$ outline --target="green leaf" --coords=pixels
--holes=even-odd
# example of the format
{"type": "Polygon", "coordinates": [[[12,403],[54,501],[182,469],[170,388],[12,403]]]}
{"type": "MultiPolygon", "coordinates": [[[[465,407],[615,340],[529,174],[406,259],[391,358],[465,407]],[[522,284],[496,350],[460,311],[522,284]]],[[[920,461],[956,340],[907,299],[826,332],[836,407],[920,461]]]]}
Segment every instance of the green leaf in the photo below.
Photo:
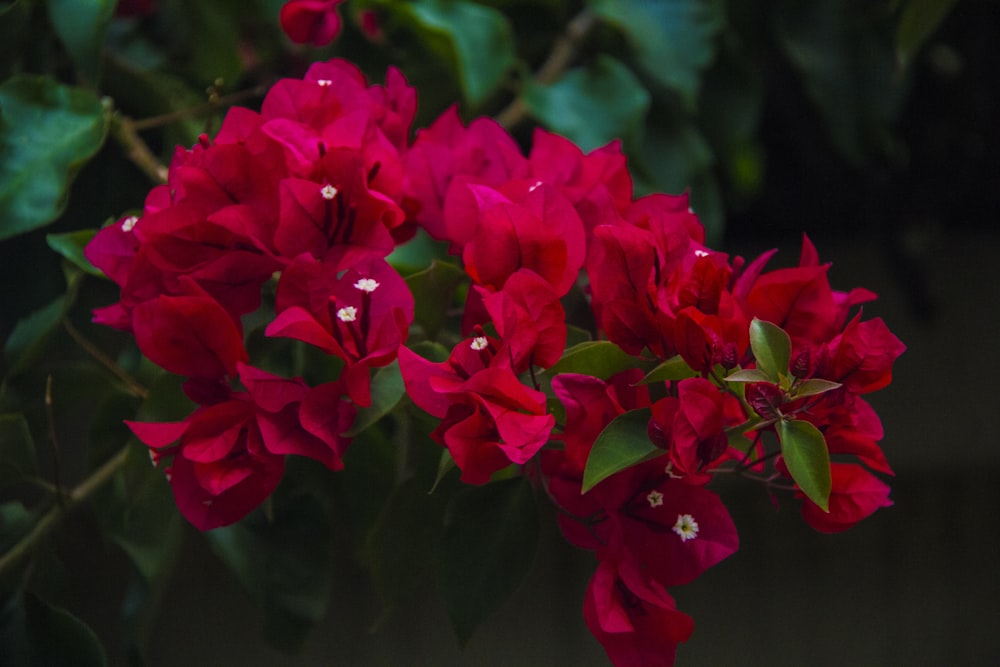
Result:
{"type": "Polygon", "coordinates": [[[760,369],[746,369],[732,373],[724,378],[729,382],[738,382],[742,383],[755,382],[772,382],[771,377],[764,371],[760,369]]]}
{"type": "Polygon", "coordinates": [[[954,7],[958,0],[909,0],[902,12],[896,36],[896,55],[901,68],[909,65],[915,55],[938,28],[954,7]]]}
{"type": "Polygon", "coordinates": [[[648,425],[652,414],[649,408],[627,411],[617,417],[603,429],[595,441],[585,468],[581,492],[585,493],[605,479],[618,472],[661,455],[666,452],[655,446],[648,437],[648,425]]]}
{"type": "Polygon", "coordinates": [[[788,376],[791,350],[790,338],[784,330],[769,322],[754,318],[750,326],[750,343],[758,368],[766,374],[769,381],[778,384],[781,375],[788,376]]]}
{"type": "Polygon", "coordinates": [[[455,496],[449,508],[443,538],[439,574],[442,593],[459,642],[464,645],[479,625],[508,599],[530,569],[536,552],[539,536],[539,519],[531,485],[525,478],[516,478],[465,489],[455,496]]]}
{"type": "Polygon", "coordinates": [[[642,367],[645,363],[641,358],[628,354],[615,344],[609,341],[591,341],[578,344],[566,350],[560,360],[550,368],[545,371],[545,375],[552,377],[560,373],[580,373],[606,380],[617,373],[631,368],[642,367]]]}
{"type": "Polygon", "coordinates": [[[422,326],[428,338],[435,338],[446,320],[453,303],[455,290],[462,281],[466,279],[466,274],[454,264],[434,259],[426,269],[412,274],[405,279],[413,295],[415,304],[414,322],[422,326]]]}
{"type": "Polygon", "coordinates": [[[65,208],[70,183],[83,164],[95,154],[105,139],[108,123],[107,111],[99,99],[88,91],[62,85],[47,77],[18,75],[0,85],[0,240],[44,226],[59,216],[65,208]]]}
{"type": "Polygon", "coordinates": [[[87,625],[65,610],[48,604],[31,593],[25,593],[23,598],[24,618],[28,639],[28,649],[31,657],[29,662],[31,666],[62,667],[106,667],[107,661],[104,649],[95,633],[87,625]]]}
{"type": "Polygon", "coordinates": [[[455,64],[465,98],[474,107],[481,104],[500,88],[515,59],[513,33],[507,17],[498,10],[463,0],[419,0],[414,2],[394,4],[392,8],[398,16],[415,27],[429,48],[455,64]]]}
{"type": "Polygon", "coordinates": [[[811,423],[800,420],[787,421],[783,419],[776,424],[777,433],[781,446],[782,456],[792,478],[806,496],[822,509],[828,512],[828,503],[832,485],[830,459],[825,439],[822,433],[811,423]]]}
{"type": "Polygon", "coordinates": [[[33,438],[24,414],[0,414],[0,486],[6,483],[31,478],[37,475],[37,462],[33,438]]]}
{"type": "Polygon", "coordinates": [[[31,13],[31,6],[32,0],[16,0],[6,4],[0,11],[0,80],[5,79],[9,76],[17,59],[23,56],[22,45],[28,33],[26,29],[31,13]]]}
{"type": "Polygon", "coordinates": [[[457,465],[450,453],[447,449],[443,449],[439,461],[438,468],[434,483],[429,493],[433,494],[451,470],[456,469],[457,465]]]}
{"type": "Polygon", "coordinates": [[[103,272],[92,264],[84,255],[84,247],[96,236],[97,230],[80,230],[78,231],[46,235],[46,241],[49,247],[77,267],[87,273],[99,277],[106,277],[103,272]]]}
{"type": "Polygon", "coordinates": [[[799,383],[794,386],[794,390],[790,393],[790,398],[794,399],[821,394],[838,388],[842,386],[840,383],[822,379],[814,378],[799,383]]]}
{"type": "Polygon", "coordinates": [[[529,81],[524,90],[522,98],[532,115],[550,129],[565,136],[586,152],[615,140],[637,136],[650,105],[650,95],[629,69],[619,61],[606,55],[600,55],[585,68],[577,68],[570,71],[554,84],[544,85],[529,81]]]}
{"type": "Polygon", "coordinates": [[[24,372],[40,361],[50,338],[59,326],[67,305],[67,296],[60,296],[46,306],[32,313],[27,317],[19,321],[7,340],[4,351],[4,356],[8,367],[7,374],[11,376],[24,372]]]}
{"type": "Polygon", "coordinates": [[[644,385],[668,381],[676,381],[698,376],[698,372],[693,371],[680,355],[675,356],[663,362],[647,374],[638,384],[644,385]]]}
{"type": "Polygon", "coordinates": [[[715,53],[715,36],[724,26],[723,3],[717,0],[589,0],[590,7],[603,20],[621,31],[629,43],[636,59],[648,75],[667,88],[678,93],[688,107],[693,107],[698,93],[702,70],[712,61],[715,53]]]}
{"type": "Polygon", "coordinates": [[[114,13],[118,0],[47,0],[49,17],[56,33],[68,52],[83,80],[91,87],[96,87],[100,81],[101,67],[101,58],[106,29],[114,13]]]}
{"type": "Polygon", "coordinates": [[[426,359],[433,362],[438,363],[444,362],[449,358],[450,354],[449,350],[439,343],[431,341],[421,341],[409,347],[412,351],[426,359]]]}
{"type": "Polygon", "coordinates": [[[349,437],[354,437],[376,422],[392,410],[399,402],[405,392],[405,388],[397,360],[392,363],[378,370],[374,375],[371,382],[371,394],[372,402],[369,407],[359,409],[353,425],[343,435],[349,437]]]}
{"type": "Polygon", "coordinates": [[[332,582],[331,560],[333,556],[328,471],[318,463],[299,457],[289,457],[283,482],[272,496],[273,519],[258,510],[236,524],[205,533],[213,550],[229,567],[243,587],[255,597],[264,608],[264,632],[267,639],[281,650],[294,651],[300,648],[308,632],[326,613],[332,582]]]}

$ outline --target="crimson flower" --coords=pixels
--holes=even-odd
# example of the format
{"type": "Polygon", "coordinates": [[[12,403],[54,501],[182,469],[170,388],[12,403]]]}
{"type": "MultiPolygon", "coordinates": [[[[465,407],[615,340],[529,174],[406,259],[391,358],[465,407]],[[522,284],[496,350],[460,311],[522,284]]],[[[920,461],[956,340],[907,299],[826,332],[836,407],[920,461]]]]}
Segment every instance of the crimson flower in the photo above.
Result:
{"type": "Polygon", "coordinates": [[[341,29],[341,20],[336,7],[345,0],[291,0],[283,5],[280,12],[280,22],[283,30],[293,42],[300,44],[308,43],[317,46],[325,46],[331,43],[338,35],[341,29]]]}

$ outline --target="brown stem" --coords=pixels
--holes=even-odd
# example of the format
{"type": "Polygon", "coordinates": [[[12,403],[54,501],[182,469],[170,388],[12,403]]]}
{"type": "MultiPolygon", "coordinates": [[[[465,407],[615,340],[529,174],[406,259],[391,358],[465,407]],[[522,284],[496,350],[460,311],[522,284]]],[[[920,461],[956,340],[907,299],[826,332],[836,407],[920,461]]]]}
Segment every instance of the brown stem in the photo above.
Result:
{"type": "Polygon", "coordinates": [[[270,87],[270,82],[253,88],[235,92],[224,96],[212,95],[208,101],[202,104],[151,117],[132,121],[133,128],[137,131],[142,131],[158,127],[182,120],[210,114],[220,109],[251,99],[262,97],[270,87]]]}
{"type": "Polygon", "coordinates": [[[139,135],[133,120],[126,116],[116,113],[112,121],[112,135],[126,151],[127,157],[155,183],[161,184],[167,182],[168,168],[162,164],[139,135]]]}
{"type": "MultiPolygon", "coordinates": [[[[535,81],[542,84],[548,84],[556,81],[577,55],[580,44],[596,23],[596,16],[588,9],[584,9],[568,23],[565,31],[556,41],[548,57],[538,70],[534,76],[535,81]]],[[[528,110],[519,95],[505,108],[495,116],[496,122],[508,129],[526,119],[528,110]]]]}
{"type": "Polygon", "coordinates": [[[68,319],[63,319],[63,326],[76,343],[100,364],[107,369],[126,385],[129,392],[140,399],[145,399],[148,395],[148,390],[137,381],[112,359],[82,335],[71,323],[68,319]]]}

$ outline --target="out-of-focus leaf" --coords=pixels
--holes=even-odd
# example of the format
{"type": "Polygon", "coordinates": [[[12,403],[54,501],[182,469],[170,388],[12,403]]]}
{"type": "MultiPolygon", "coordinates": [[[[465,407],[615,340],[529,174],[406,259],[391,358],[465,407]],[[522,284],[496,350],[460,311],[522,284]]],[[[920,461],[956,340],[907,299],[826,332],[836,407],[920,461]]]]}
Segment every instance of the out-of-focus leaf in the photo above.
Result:
{"type": "Polygon", "coordinates": [[[65,610],[51,605],[30,593],[24,593],[23,598],[24,620],[28,641],[29,660],[27,664],[32,667],[107,667],[107,658],[104,649],[97,636],[90,627],[65,610]]]}
{"type": "Polygon", "coordinates": [[[108,116],[106,108],[96,96],[87,91],[62,85],[47,77],[18,75],[0,85],[0,240],[44,226],[59,216],[66,206],[68,190],[74,176],[102,145],[107,132],[108,116]]]}
{"type": "Polygon", "coordinates": [[[430,266],[423,270],[408,276],[405,280],[413,295],[415,304],[414,322],[422,326],[427,337],[431,339],[435,338],[447,319],[448,311],[452,308],[455,290],[462,281],[466,279],[466,273],[452,263],[432,260],[430,266]]]}
{"type": "Polygon", "coordinates": [[[218,78],[230,85],[235,84],[243,69],[240,54],[241,21],[247,11],[246,3],[236,0],[215,0],[208,2],[201,0],[180,0],[160,9],[170,29],[175,50],[175,58],[184,58],[192,80],[205,85],[212,85],[218,78]]]}
{"type": "Polygon", "coordinates": [[[45,235],[48,246],[80,269],[89,274],[100,277],[105,277],[104,273],[90,262],[84,255],[83,251],[85,247],[96,235],[96,230],[79,230],[79,231],[45,235]]]}
{"type": "Polygon", "coordinates": [[[551,378],[560,373],[580,373],[606,380],[617,373],[632,368],[641,367],[646,364],[643,360],[627,353],[615,344],[609,341],[589,341],[574,346],[566,350],[558,362],[550,368],[545,371],[544,375],[551,378]]]}
{"type": "Polygon", "coordinates": [[[650,95],[629,69],[619,61],[606,55],[600,55],[585,68],[571,70],[555,83],[546,85],[530,82],[526,86],[522,98],[533,116],[550,129],[567,137],[585,151],[602,146],[615,139],[624,139],[637,136],[650,104],[650,95]]]}
{"type": "Polygon", "coordinates": [[[946,18],[956,4],[957,0],[909,0],[903,8],[896,36],[896,55],[901,68],[909,65],[915,55],[946,18]]]}
{"type": "Polygon", "coordinates": [[[106,30],[117,4],[117,0],[46,0],[50,20],[56,32],[85,82],[91,86],[96,87],[100,81],[101,67],[101,57],[106,30]]]}
{"type": "Polygon", "coordinates": [[[23,414],[12,413],[0,415],[0,486],[6,483],[31,478],[37,474],[37,462],[33,438],[26,419],[23,414]]]}
{"type": "Polygon", "coordinates": [[[449,507],[443,540],[439,574],[442,593],[459,642],[464,645],[478,626],[510,596],[530,569],[537,547],[539,536],[539,519],[530,483],[525,478],[516,478],[465,489],[455,496],[449,507]]]}
{"type": "Polygon", "coordinates": [[[30,16],[30,10],[31,0],[15,0],[0,9],[0,79],[5,79],[10,74],[13,65],[17,58],[22,55],[21,46],[27,35],[26,27],[30,16]]]}
{"type": "Polygon", "coordinates": [[[13,376],[31,368],[40,358],[44,352],[49,339],[58,327],[67,306],[66,296],[60,296],[46,306],[18,322],[6,342],[4,354],[8,369],[8,376],[13,376]]]}
{"type": "Polygon", "coordinates": [[[418,0],[414,2],[391,4],[391,10],[404,24],[416,30],[427,48],[439,55],[454,62],[465,98],[475,108],[498,90],[514,63],[514,39],[510,24],[504,14],[493,8],[462,0],[418,0]]]}
{"type": "Polygon", "coordinates": [[[360,409],[352,426],[344,435],[350,437],[356,436],[390,412],[399,402],[405,392],[404,385],[399,367],[398,361],[394,361],[389,365],[379,369],[374,375],[371,382],[371,397],[372,401],[369,407],[360,409]]]}
{"type": "Polygon", "coordinates": [[[585,493],[605,479],[618,472],[665,453],[662,449],[656,447],[648,437],[648,426],[651,415],[649,408],[627,411],[618,416],[604,428],[595,441],[586,464],[581,491],[585,493]]]}
{"type": "Polygon", "coordinates": [[[589,0],[589,5],[602,20],[619,29],[626,37],[639,63],[648,75],[667,88],[678,93],[688,107],[693,109],[698,93],[702,70],[711,62],[715,52],[715,35],[724,25],[724,4],[717,0],[589,0]]]}
{"type": "Polygon", "coordinates": [[[238,523],[206,533],[212,549],[230,569],[244,588],[259,601],[264,610],[264,634],[271,643],[284,651],[294,651],[300,648],[308,632],[325,615],[332,583],[331,559],[333,552],[327,470],[318,464],[299,457],[289,457],[283,482],[271,497],[273,511],[270,520],[263,510],[257,510],[238,523]]]}

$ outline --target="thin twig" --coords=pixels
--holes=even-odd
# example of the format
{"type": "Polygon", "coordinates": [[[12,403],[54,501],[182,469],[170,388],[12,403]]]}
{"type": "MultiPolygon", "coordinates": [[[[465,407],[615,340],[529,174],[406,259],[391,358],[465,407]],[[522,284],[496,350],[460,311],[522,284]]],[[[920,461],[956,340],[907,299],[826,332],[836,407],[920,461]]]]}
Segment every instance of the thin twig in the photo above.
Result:
{"type": "Polygon", "coordinates": [[[64,492],[61,480],[61,458],[59,445],[55,427],[55,421],[52,394],[53,376],[49,374],[46,380],[46,385],[44,399],[45,411],[47,422],[48,432],[48,436],[52,450],[53,478],[57,502],[61,505],[65,503],[64,492]]]}
{"type": "Polygon", "coordinates": [[[111,479],[118,470],[122,468],[128,457],[130,447],[126,446],[66,495],[63,503],[53,505],[35,525],[31,532],[0,557],[0,581],[4,581],[7,576],[32,556],[37,549],[44,544],[50,535],[73,510],[86,500],[98,489],[111,479]]]}
{"type": "Polygon", "coordinates": [[[124,115],[116,114],[112,122],[112,134],[121,146],[126,149],[127,157],[155,183],[160,184],[167,182],[168,168],[161,163],[145,142],[139,135],[135,127],[135,121],[124,115]]]}
{"type": "Polygon", "coordinates": [[[119,365],[88,340],[73,326],[69,320],[64,318],[63,323],[64,327],[76,343],[98,362],[124,383],[131,394],[141,399],[145,399],[148,395],[148,390],[137,381],[119,365]]]}
{"type": "Polygon", "coordinates": [[[147,118],[132,121],[132,127],[137,131],[143,131],[166,125],[171,123],[212,113],[220,109],[251,99],[262,97],[271,86],[270,82],[248,89],[222,96],[213,95],[210,100],[202,104],[147,118]]]}
{"type": "MultiPolygon", "coordinates": [[[[551,52],[534,76],[535,81],[542,84],[548,84],[556,81],[577,55],[580,44],[597,22],[597,17],[588,9],[584,9],[568,23],[565,31],[556,41],[551,52]]],[[[496,121],[505,128],[511,128],[526,118],[528,110],[519,95],[505,108],[495,116],[496,121]]]]}

